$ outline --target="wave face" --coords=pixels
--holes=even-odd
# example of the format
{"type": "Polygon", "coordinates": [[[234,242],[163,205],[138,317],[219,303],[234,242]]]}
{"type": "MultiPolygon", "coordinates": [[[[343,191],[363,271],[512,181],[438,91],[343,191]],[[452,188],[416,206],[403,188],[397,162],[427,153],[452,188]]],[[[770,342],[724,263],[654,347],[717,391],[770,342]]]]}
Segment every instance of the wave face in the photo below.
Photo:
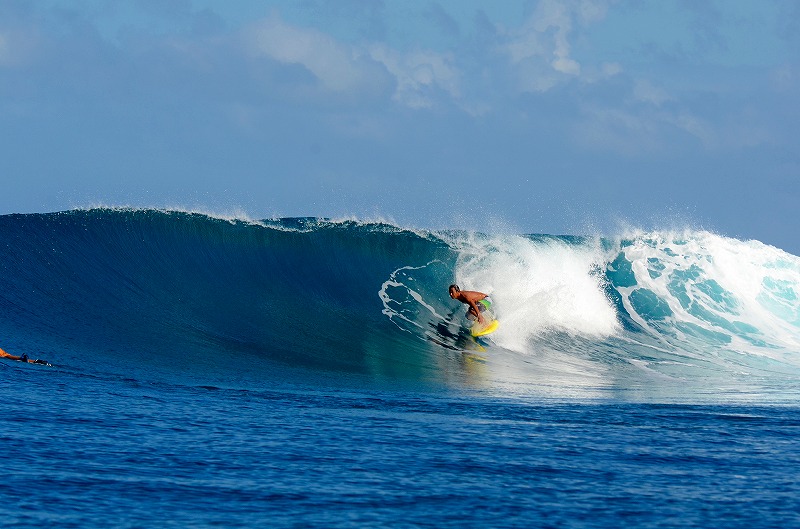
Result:
{"type": "Polygon", "coordinates": [[[7,349],[44,351],[51,362],[72,366],[91,358],[125,369],[131,366],[178,366],[189,371],[254,370],[262,377],[296,368],[318,372],[362,374],[373,380],[401,378],[424,382],[537,388],[546,392],[623,390],[652,392],[665,388],[702,392],[707,387],[734,387],[740,395],[754,387],[781,390],[795,386],[800,372],[800,258],[755,241],[744,242],[704,232],[642,233],[619,239],[537,235],[492,235],[462,232],[420,232],[382,223],[334,222],[311,218],[256,221],[217,218],[201,214],[150,210],[92,209],[50,214],[0,216],[0,329],[7,349]],[[465,307],[447,297],[447,286],[453,282],[491,294],[502,326],[489,340],[475,342],[464,328],[465,307]]]}

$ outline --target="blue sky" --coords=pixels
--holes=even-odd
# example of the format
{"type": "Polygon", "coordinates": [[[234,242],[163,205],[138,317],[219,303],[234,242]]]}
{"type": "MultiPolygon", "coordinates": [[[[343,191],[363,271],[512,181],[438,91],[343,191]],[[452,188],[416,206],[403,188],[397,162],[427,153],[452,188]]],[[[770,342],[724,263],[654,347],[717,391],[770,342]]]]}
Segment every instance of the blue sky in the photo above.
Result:
{"type": "Polygon", "coordinates": [[[418,227],[504,228],[519,232],[616,234],[623,226],[650,228],[701,227],[739,238],[754,238],[800,255],[797,208],[800,199],[800,4],[795,1],[694,0],[458,1],[298,0],[294,1],[134,0],[0,0],[0,213],[53,211],[93,205],[196,208],[219,213],[244,212],[252,217],[307,216],[383,218],[418,227]]]}

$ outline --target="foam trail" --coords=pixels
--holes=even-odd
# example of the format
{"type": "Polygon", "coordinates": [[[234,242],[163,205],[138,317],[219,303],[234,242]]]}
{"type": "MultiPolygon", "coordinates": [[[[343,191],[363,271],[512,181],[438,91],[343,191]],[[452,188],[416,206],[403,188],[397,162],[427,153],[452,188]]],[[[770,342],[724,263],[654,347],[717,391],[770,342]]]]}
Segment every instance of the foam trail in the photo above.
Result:
{"type": "MultiPolygon", "coordinates": [[[[411,298],[418,305],[423,307],[433,316],[439,320],[445,320],[446,318],[437,312],[435,308],[426,302],[421,294],[405,284],[400,276],[407,276],[406,272],[411,271],[417,271],[425,268],[435,263],[431,262],[419,267],[405,266],[393,271],[389,279],[383,283],[378,293],[378,295],[384,305],[383,314],[387,315],[394,323],[394,318],[397,317],[419,328],[424,326],[408,316],[405,312],[407,311],[402,302],[397,300],[405,296],[392,295],[388,294],[390,289],[397,289],[404,290],[407,296],[411,298]]],[[[405,331],[410,332],[402,326],[398,325],[399,328],[405,331]]]]}

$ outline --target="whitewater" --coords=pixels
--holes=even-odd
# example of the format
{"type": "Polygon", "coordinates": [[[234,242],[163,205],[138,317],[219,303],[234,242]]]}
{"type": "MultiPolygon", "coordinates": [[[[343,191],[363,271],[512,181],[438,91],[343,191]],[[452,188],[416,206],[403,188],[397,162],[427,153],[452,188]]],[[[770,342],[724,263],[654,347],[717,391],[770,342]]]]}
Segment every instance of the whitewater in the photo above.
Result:
{"type": "Polygon", "coordinates": [[[10,502],[0,513],[13,526],[247,526],[530,526],[666,526],[797,527],[800,417],[800,258],[758,241],[743,241],[702,230],[632,231],[609,237],[412,229],[390,223],[312,218],[252,219],[156,209],[96,208],[53,213],[0,215],[0,346],[10,353],[48,360],[52,368],[7,361],[0,365],[7,412],[0,423],[0,447],[33,449],[3,463],[8,480],[0,490],[10,502]],[[476,340],[467,332],[464,305],[448,298],[449,283],[490,294],[501,326],[492,336],[476,340]],[[26,500],[31,491],[52,501],[50,506],[26,500]]]}

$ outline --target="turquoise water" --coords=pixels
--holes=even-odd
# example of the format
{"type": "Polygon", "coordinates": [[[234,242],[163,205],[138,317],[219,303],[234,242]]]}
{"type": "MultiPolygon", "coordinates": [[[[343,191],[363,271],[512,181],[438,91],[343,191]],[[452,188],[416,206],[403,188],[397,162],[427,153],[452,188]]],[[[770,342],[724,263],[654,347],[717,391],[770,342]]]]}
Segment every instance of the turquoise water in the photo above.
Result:
{"type": "Polygon", "coordinates": [[[629,233],[617,239],[419,231],[378,223],[300,219],[255,221],[177,212],[102,209],[42,215],[0,216],[0,347],[11,353],[49,360],[52,368],[1,360],[0,446],[3,450],[0,517],[8,527],[300,527],[427,526],[520,527],[800,527],[800,445],[799,259],[776,248],[702,232],[629,233]],[[445,289],[452,282],[491,293],[502,327],[488,340],[474,341],[464,327],[464,307],[450,300],[445,289]]]}

